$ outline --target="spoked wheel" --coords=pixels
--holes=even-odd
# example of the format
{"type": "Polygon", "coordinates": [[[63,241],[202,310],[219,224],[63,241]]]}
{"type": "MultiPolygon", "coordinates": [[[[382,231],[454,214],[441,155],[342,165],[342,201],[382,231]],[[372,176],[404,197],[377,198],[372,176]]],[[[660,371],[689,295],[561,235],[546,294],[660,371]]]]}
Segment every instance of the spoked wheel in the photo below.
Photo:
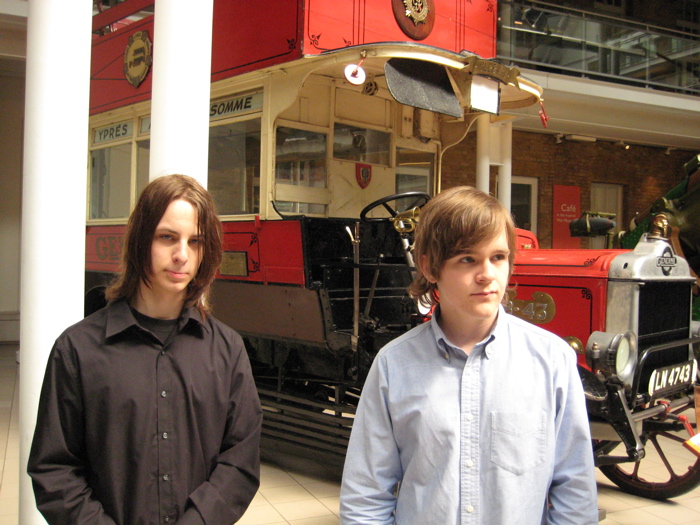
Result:
{"type": "MultiPolygon", "coordinates": [[[[645,439],[646,456],[638,462],[599,466],[599,468],[604,475],[624,491],[631,494],[655,500],[663,500],[685,494],[700,485],[700,458],[685,448],[682,443],[690,437],[682,424],[672,417],[685,414],[693,422],[695,416],[692,404],[672,410],[672,416],[665,421],[650,420],[644,423],[643,439],[645,439]]],[[[621,443],[616,447],[614,442],[602,442],[596,448],[615,455],[625,455],[624,447],[621,443]]]]}

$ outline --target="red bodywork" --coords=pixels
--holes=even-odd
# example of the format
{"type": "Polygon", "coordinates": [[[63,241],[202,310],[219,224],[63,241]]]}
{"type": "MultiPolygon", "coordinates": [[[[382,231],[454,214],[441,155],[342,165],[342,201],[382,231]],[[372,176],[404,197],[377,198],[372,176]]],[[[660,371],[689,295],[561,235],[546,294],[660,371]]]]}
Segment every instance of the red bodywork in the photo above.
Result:
{"type": "Polygon", "coordinates": [[[217,275],[222,279],[233,279],[251,282],[285,284],[305,286],[305,276],[300,222],[296,221],[262,221],[258,220],[254,221],[227,222],[223,223],[224,237],[224,257],[229,253],[245,253],[247,275],[217,275]]]}
{"type": "MultiPolygon", "coordinates": [[[[305,276],[300,223],[296,221],[262,221],[258,220],[252,221],[223,222],[223,244],[224,258],[228,254],[243,254],[247,262],[245,272],[240,272],[235,275],[217,274],[218,279],[262,283],[284,284],[305,286],[305,276]]],[[[86,238],[86,271],[114,273],[118,271],[124,239],[125,225],[113,226],[88,226],[86,238]]]]}
{"type": "MultiPolygon", "coordinates": [[[[540,250],[536,238],[530,231],[518,230],[518,249],[509,297],[514,314],[563,337],[576,337],[584,346],[592,331],[604,331],[607,305],[607,288],[610,265],[614,258],[626,250],[540,250]]],[[[216,277],[220,279],[265,284],[307,286],[301,229],[299,221],[262,221],[257,219],[253,221],[224,222],[224,257],[238,254],[246,267],[232,275],[221,273],[216,277]]],[[[124,226],[92,226],[87,228],[86,250],[88,271],[105,272],[117,272],[123,243],[124,226]]],[[[580,364],[585,365],[585,356],[579,355],[580,364]]]]}
{"type": "MultiPolygon", "coordinates": [[[[238,2],[216,0],[214,4],[212,38],[212,82],[287,62],[328,50],[376,42],[416,42],[402,31],[394,16],[391,0],[275,0],[238,2]]],[[[125,17],[153,4],[152,0],[128,0],[92,18],[94,32],[113,23],[115,31],[93,39],[91,75],[90,112],[95,114],[151,99],[151,71],[137,88],[128,83],[123,71],[125,51],[129,37],[137,31],[147,31],[156,54],[158,45],[154,33],[154,16],[123,26],[125,17]]],[[[466,50],[486,58],[495,57],[496,39],[496,2],[492,0],[434,0],[435,23],[431,32],[421,43],[456,52],[466,50]]],[[[196,27],[193,33],[182,38],[196,38],[196,27]]]]}
{"type": "MultiPolygon", "coordinates": [[[[628,250],[548,250],[520,250],[516,256],[514,274],[512,279],[513,291],[509,294],[518,316],[534,323],[562,337],[575,337],[584,345],[593,331],[605,331],[608,277],[611,263],[615,257],[628,250]]],[[[579,363],[585,366],[585,356],[579,353],[579,363]]]]}
{"type": "Polygon", "coordinates": [[[86,270],[90,271],[115,273],[119,270],[124,238],[125,225],[117,226],[88,226],[86,230],[86,270]]]}

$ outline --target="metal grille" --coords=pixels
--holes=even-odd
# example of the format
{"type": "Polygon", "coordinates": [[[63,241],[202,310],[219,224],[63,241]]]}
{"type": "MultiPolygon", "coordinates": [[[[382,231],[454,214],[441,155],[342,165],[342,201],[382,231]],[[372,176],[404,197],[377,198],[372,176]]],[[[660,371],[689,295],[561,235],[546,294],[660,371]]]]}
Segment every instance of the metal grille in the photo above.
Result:
{"type": "MultiPolygon", "coordinates": [[[[664,345],[688,338],[691,312],[691,283],[685,282],[646,282],[640,289],[638,320],[638,341],[640,356],[644,355],[646,350],[659,345],[664,345]],[[677,300],[682,297],[688,300],[677,300]]],[[[687,361],[689,357],[689,347],[686,343],[657,351],[651,352],[641,360],[643,364],[640,378],[638,382],[639,393],[646,393],[648,383],[652,373],[655,369],[687,361]]]]}
{"type": "Polygon", "coordinates": [[[685,282],[646,282],[640,289],[638,326],[639,348],[643,349],[656,344],[667,343],[677,339],[683,339],[689,337],[689,330],[691,302],[691,283],[685,282]],[[687,300],[677,300],[683,297],[687,300]]]}

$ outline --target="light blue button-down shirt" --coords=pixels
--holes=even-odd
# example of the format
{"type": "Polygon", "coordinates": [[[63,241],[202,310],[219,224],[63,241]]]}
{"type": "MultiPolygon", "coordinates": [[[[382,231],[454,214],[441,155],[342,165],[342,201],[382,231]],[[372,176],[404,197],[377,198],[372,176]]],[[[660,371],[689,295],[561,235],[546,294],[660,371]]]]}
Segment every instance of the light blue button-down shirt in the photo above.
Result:
{"type": "Polygon", "coordinates": [[[541,523],[583,525],[598,524],[597,498],[590,433],[581,382],[577,371],[575,353],[563,340],[540,328],[505,313],[501,307],[493,332],[473,349],[469,357],[446,339],[435,318],[394,340],[378,353],[367,378],[355,418],[344,469],[340,501],[341,521],[344,525],[377,523],[420,524],[536,525],[541,523]],[[396,484],[401,484],[396,498],[396,484]]]}

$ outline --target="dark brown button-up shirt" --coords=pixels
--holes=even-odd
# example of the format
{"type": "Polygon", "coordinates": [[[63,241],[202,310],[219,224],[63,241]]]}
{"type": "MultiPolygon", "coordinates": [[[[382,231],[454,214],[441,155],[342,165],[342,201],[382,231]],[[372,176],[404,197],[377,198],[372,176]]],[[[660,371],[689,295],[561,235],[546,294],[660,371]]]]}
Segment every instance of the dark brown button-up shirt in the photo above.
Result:
{"type": "Polygon", "coordinates": [[[126,302],[120,301],[99,311],[66,330],[57,340],[50,355],[40,399],[37,424],[27,469],[32,478],[38,507],[50,524],[117,524],[132,525],[171,524],[230,524],[240,519],[259,487],[259,447],[262,413],[245,348],[239,334],[210,316],[203,320],[197,309],[185,309],[174,332],[162,343],[154,334],[139,325],[126,302]]]}

